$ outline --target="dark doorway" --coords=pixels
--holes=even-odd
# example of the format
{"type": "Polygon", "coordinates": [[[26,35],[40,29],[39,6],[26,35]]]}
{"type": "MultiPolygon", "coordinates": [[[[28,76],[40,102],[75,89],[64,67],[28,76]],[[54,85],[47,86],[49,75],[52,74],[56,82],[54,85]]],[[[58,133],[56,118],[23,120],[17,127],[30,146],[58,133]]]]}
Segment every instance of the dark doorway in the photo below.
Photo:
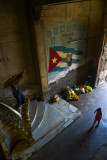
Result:
{"type": "Polygon", "coordinates": [[[102,49],[101,55],[99,61],[99,63],[97,75],[96,86],[98,86],[105,83],[106,81],[107,83],[107,28],[105,29],[104,30],[104,36],[103,40],[102,49]]]}

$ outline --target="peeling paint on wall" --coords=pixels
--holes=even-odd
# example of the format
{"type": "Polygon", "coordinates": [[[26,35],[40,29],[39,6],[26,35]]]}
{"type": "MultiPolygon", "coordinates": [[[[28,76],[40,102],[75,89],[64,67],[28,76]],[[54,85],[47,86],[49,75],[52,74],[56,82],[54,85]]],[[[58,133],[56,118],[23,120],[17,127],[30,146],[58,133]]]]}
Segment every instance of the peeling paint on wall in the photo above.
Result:
{"type": "Polygon", "coordinates": [[[70,20],[72,21],[66,22],[57,22],[54,26],[46,28],[44,32],[45,34],[45,41],[46,51],[47,61],[48,75],[48,79],[49,83],[50,83],[66,75],[68,71],[77,68],[82,63],[84,63],[85,57],[85,53],[87,41],[87,24],[80,21],[81,20],[75,19],[70,20]]]}

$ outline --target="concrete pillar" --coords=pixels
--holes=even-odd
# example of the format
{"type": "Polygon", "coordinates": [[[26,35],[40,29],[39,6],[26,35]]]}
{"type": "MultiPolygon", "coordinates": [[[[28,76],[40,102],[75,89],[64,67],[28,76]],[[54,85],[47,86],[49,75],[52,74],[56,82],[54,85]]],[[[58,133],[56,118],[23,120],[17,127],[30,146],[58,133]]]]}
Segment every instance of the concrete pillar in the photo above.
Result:
{"type": "Polygon", "coordinates": [[[48,75],[46,61],[45,45],[44,36],[44,31],[42,23],[39,21],[34,21],[35,31],[36,42],[38,57],[39,65],[41,80],[42,90],[43,96],[48,90],[48,75]]]}

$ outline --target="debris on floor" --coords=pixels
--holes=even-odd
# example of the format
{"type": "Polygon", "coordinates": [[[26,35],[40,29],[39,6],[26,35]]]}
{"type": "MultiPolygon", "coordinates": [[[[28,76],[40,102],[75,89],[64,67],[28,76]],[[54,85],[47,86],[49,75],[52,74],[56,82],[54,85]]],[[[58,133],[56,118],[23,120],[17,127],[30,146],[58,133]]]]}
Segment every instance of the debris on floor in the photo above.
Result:
{"type": "Polygon", "coordinates": [[[55,95],[51,98],[51,102],[54,103],[55,102],[59,102],[60,99],[58,95],[57,94],[55,95]]]}
{"type": "Polygon", "coordinates": [[[67,101],[75,100],[79,100],[79,96],[77,96],[85,93],[93,92],[92,91],[92,87],[91,86],[81,85],[75,86],[77,85],[73,86],[71,89],[68,85],[66,88],[62,97],[67,101]]]}

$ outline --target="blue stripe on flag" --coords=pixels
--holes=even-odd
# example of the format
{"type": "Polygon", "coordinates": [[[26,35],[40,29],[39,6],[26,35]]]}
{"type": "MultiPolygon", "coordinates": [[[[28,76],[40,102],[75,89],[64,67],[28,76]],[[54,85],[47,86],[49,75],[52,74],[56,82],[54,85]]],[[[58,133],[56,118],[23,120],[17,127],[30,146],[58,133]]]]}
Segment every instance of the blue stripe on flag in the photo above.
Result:
{"type": "Polygon", "coordinates": [[[61,57],[62,61],[60,62],[64,62],[65,60],[66,59],[61,57]]]}
{"type": "Polygon", "coordinates": [[[68,48],[61,46],[54,46],[50,48],[54,49],[57,53],[57,51],[62,51],[64,53],[71,53],[77,55],[82,55],[83,54],[81,50],[76,50],[73,48],[68,48]]]}
{"type": "MultiPolygon", "coordinates": [[[[79,63],[80,61],[80,59],[72,59],[72,63],[79,63]]],[[[62,59],[61,63],[62,62],[66,61],[64,60],[66,59],[61,57],[62,59]]]]}
{"type": "Polygon", "coordinates": [[[55,68],[50,71],[50,72],[54,72],[59,71],[60,72],[65,70],[69,68],[70,67],[62,67],[56,66],[55,68]]]}

